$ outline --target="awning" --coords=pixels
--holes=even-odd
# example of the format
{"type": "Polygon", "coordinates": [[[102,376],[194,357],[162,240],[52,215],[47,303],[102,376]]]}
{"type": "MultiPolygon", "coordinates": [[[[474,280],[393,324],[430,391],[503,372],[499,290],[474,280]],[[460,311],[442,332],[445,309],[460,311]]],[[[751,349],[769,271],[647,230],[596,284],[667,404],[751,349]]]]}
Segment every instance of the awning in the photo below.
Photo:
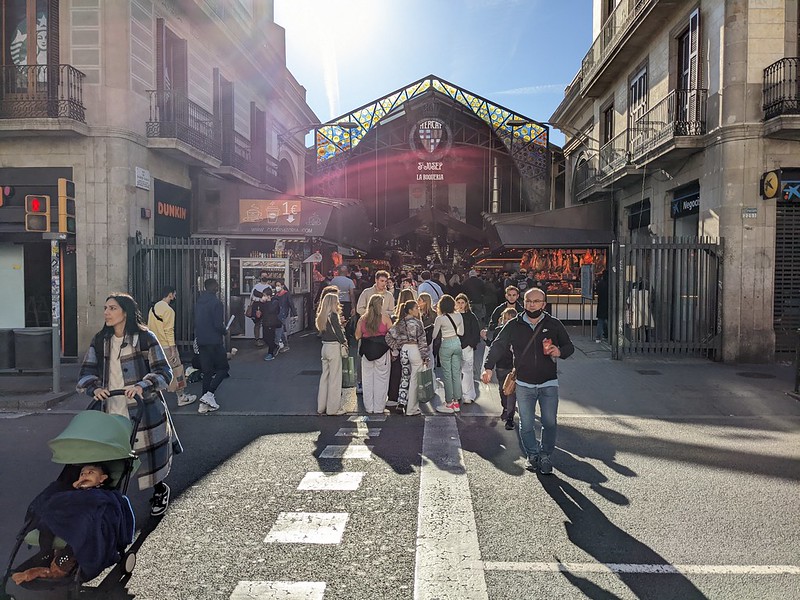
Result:
{"type": "Polygon", "coordinates": [[[506,248],[568,247],[573,248],[588,247],[598,247],[610,245],[615,237],[613,230],[613,205],[611,200],[603,200],[539,213],[484,214],[485,228],[490,247],[493,252],[506,248]]]}

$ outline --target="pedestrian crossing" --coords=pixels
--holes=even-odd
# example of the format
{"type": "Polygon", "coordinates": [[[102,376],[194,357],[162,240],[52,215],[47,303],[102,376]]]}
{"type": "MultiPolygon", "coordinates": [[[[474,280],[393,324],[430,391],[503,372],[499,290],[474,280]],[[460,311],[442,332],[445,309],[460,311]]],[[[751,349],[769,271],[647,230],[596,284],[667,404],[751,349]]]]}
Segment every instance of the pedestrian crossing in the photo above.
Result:
{"type": "MultiPolygon", "coordinates": [[[[350,516],[347,512],[298,512],[279,512],[263,543],[341,545],[350,516]]],[[[352,427],[341,427],[333,437],[351,439],[347,444],[331,444],[324,447],[319,455],[319,459],[335,459],[353,461],[373,461],[373,446],[367,445],[365,441],[381,436],[382,427],[369,427],[370,423],[386,421],[385,415],[355,415],[347,418],[352,427]]],[[[229,600],[323,600],[327,582],[257,581],[239,581],[229,600]]],[[[305,473],[296,490],[313,492],[356,491],[361,487],[366,473],[361,471],[338,471],[334,472],[315,471],[305,473]]]]}

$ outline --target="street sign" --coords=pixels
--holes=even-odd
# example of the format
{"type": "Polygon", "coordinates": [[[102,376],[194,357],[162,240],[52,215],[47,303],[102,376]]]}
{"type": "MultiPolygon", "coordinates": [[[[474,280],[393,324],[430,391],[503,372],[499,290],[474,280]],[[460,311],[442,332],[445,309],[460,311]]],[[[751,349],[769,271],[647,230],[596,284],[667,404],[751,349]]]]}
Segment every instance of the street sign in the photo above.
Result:
{"type": "Polygon", "coordinates": [[[45,240],[66,240],[69,234],[65,233],[53,232],[48,233],[43,233],[41,237],[45,240]]]}

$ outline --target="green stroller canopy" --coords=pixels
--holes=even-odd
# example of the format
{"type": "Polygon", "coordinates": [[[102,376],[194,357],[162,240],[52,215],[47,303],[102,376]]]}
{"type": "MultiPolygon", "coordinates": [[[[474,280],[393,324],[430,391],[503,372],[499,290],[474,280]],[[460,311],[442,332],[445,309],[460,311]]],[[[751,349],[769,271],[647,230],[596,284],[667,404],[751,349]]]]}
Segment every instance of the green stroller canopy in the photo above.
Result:
{"type": "Polygon", "coordinates": [[[53,453],[52,462],[59,464],[84,464],[123,459],[130,457],[132,450],[130,439],[133,423],[127,418],[98,411],[89,410],[77,414],[61,434],[48,443],[53,453]]]}

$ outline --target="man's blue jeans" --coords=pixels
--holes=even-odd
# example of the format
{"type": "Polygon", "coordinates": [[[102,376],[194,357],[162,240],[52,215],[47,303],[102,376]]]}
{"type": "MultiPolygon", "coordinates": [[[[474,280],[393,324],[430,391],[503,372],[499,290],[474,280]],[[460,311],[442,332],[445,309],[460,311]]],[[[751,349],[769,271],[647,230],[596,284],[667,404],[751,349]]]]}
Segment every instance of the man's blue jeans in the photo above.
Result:
{"type": "Polygon", "coordinates": [[[516,388],[516,397],[517,409],[520,417],[519,436],[524,450],[528,458],[532,458],[538,454],[551,455],[555,448],[557,428],[558,386],[554,386],[538,388],[529,388],[518,384],[516,388]],[[535,430],[535,417],[537,400],[540,406],[542,428],[541,441],[537,441],[535,430]]]}

